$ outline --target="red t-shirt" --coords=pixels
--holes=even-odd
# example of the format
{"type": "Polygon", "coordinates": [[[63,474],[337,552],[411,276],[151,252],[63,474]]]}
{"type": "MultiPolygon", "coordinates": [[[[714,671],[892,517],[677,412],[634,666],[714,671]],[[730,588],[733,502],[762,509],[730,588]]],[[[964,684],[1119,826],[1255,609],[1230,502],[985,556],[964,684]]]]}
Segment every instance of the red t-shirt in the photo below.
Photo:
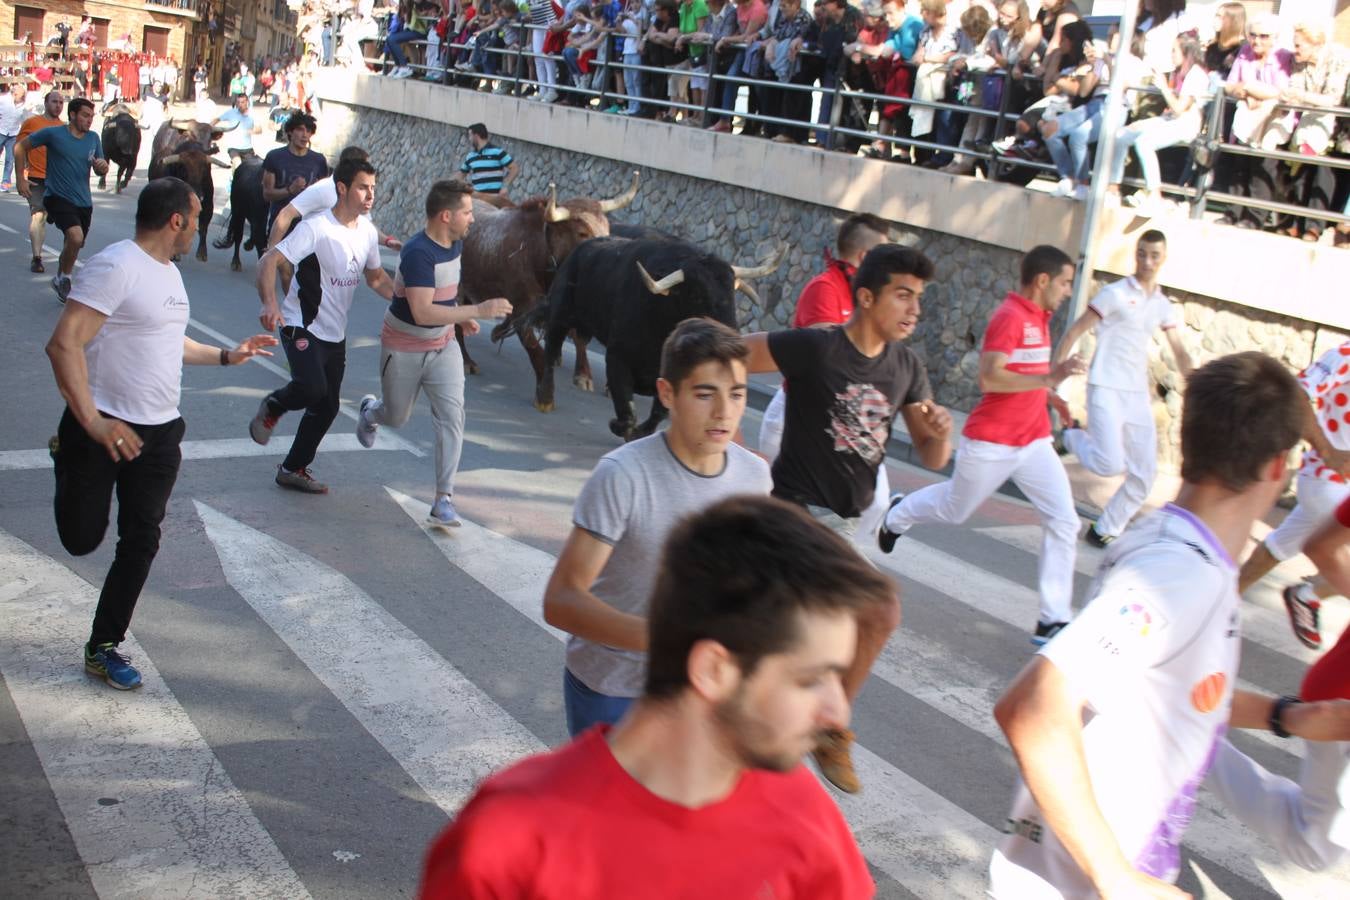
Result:
{"type": "MultiPolygon", "coordinates": [[[[982,353],[1001,353],[1007,356],[1006,370],[1017,374],[1041,375],[1050,373],[1051,351],[1049,323],[1053,313],[1012,291],[992,316],[984,338],[982,353]]],[[[985,393],[968,418],[963,433],[966,438],[1021,447],[1048,436],[1050,432],[1046,388],[1012,393],[985,393]]]]}
{"type": "Polygon", "coordinates": [[[873,897],[875,889],[864,860],[840,811],[811,773],[801,764],[786,774],[748,770],[728,798],[696,810],[657,798],[629,775],[612,756],[603,725],[556,750],[529,758],[488,779],[429,849],[419,897],[461,900],[577,900],[581,898],[690,898],[694,900],[752,900],[763,897],[832,900],[873,897]]]}
{"type": "MultiPolygon", "coordinates": [[[[1336,644],[1313,664],[1305,675],[1299,695],[1305,701],[1336,699],[1350,699],[1350,628],[1341,634],[1336,644]]],[[[1342,527],[1350,528],[1350,498],[1336,507],[1335,518],[1342,527]]]]}
{"type": "Polygon", "coordinates": [[[853,301],[851,278],[856,269],[847,263],[832,259],[824,271],[811,279],[801,292],[792,321],[792,328],[802,328],[820,324],[844,324],[850,317],[853,311],[853,301]]]}

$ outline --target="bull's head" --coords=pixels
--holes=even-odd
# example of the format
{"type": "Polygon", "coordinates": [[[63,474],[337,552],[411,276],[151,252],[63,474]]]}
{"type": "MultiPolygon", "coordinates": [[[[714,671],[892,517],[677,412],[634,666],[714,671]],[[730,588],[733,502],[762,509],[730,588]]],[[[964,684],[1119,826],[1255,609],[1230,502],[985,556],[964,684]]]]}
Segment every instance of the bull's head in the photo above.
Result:
{"type": "MultiPolygon", "coordinates": [[[[613,198],[596,201],[601,213],[606,214],[623,208],[629,205],[636,196],[640,181],[640,174],[636,170],[632,172],[632,183],[627,191],[613,198]]],[[[549,187],[549,197],[545,208],[546,220],[551,223],[557,223],[567,221],[572,218],[573,212],[566,204],[558,205],[556,193],[556,185],[551,183],[549,187]]]]}
{"type": "MultiPolygon", "coordinates": [[[[763,277],[775,271],[781,263],[787,252],[787,244],[782,244],[764,263],[751,267],[731,266],[735,279],[735,289],[744,292],[758,305],[762,305],[752,286],[748,283],[747,279],[763,277]]],[[[683,269],[676,269],[658,280],[652,278],[639,261],[636,264],[645,286],[652,294],[664,296],[669,294],[671,289],[684,282],[686,276],[683,269]]]]}

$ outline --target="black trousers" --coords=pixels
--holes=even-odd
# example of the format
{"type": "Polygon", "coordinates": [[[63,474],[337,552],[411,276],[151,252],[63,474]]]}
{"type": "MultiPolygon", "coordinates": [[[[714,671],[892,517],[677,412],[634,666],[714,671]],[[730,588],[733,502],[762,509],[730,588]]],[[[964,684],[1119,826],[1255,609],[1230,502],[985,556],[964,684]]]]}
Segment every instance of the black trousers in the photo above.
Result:
{"type": "Polygon", "coordinates": [[[77,557],[89,554],[101,544],[109,522],[112,495],[115,487],[118,500],[118,540],[112,565],[106,575],[92,625],[90,644],[122,642],[160,543],[160,528],[181,462],[180,444],[185,430],[183,418],[155,426],[131,425],[143,441],[141,453],[135,460],[114,462],[103,446],[92,440],[67,408],[58,426],[58,446],[54,459],[56,485],[54,507],[58,535],[66,550],[77,557]]]}
{"type": "Polygon", "coordinates": [[[320,443],[336,417],[340,404],[340,390],[345,371],[345,341],[333,342],[317,339],[304,328],[284,326],[281,330],[281,342],[289,363],[292,380],[285,386],[269,395],[267,400],[272,411],[278,414],[289,411],[304,410],[304,415],[283,466],[288,471],[295,472],[307,467],[312,463],[320,443]]]}

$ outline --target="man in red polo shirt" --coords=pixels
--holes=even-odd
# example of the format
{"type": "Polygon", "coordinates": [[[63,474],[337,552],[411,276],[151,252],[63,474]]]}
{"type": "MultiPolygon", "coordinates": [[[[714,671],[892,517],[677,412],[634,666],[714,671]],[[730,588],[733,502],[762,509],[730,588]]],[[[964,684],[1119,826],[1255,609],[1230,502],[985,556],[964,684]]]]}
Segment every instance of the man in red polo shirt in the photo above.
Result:
{"type": "Polygon", "coordinates": [[[1081,357],[1073,356],[1052,367],[1049,322],[1072,288],[1074,262],[1058,248],[1042,245],[1029,250],[1021,264],[1020,292],[1011,292],[991,318],[983,343],[978,380],[984,394],[966,422],[952,479],[909,494],[893,495],[877,541],[883,552],[891,552],[898,537],[915,524],[927,522],[961,524],[1010,477],[1042,516],[1044,532],[1039,562],[1040,615],[1031,641],[1042,645],[1070,621],[1076,543],[1079,526],[1068,477],[1052,445],[1046,395],[1064,379],[1086,370],[1081,357]]]}

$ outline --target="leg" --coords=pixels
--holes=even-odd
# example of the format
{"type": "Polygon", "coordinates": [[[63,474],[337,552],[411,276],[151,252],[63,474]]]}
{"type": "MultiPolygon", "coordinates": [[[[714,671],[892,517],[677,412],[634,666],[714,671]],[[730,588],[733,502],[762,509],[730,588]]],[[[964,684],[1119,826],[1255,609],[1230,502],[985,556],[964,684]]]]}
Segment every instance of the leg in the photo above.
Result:
{"type": "Polygon", "coordinates": [[[634,439],[648,436],[655,433],[661,422],[667,417],[668,411],[654,391],[648,418],[633,432],[634,439]]]}
{"type": "Polygon", "coordinates": [[[71,276],[76,259],[85,241],[85,230],[75,224],[64,231],[64,241],[58,264],[58,270],[62,276],[71,276]]]}
{"type": "Polygon", "coordinates": [[[1244,593],[1254,584],[1262,579],[1279,564],[1280,560],[1275,557],[1268,548],[1266,542],[1261,542],[1243,564],[1239,576],[1239,593],[1244,593]]]}
{"type": "Polygon", "coordinates": [[[884,459],[877,469],[873,501],[860,515],[857,538],[860,545],[873,542],[879,529],[883,523],[889,504],[890,490],[889,480],[884,459]]]}
{"type": "MultiPolygon", "coordinates": [[[[318,361],[323,382],[318,386],[322,393],[306,408],[290,451],[282,464],[282,468],[293,473],[310,467],[320,443],[336,416],[340,405],[340,389],[345,370],[345,341],[333,343],[311,339],[309,353],[317,351],[318,361]]],[[[312,392],[310,397],[315,397],[317,392],[312,392]]]]}
{"type": "Polygon", "coordinates": [[[453,485],[462,451],[465,417],[464,392],[464,373],[462,359],[454,349],[448,347],[429,355],[422,377],[422,384],[430,403],[432,419],[436,429],[435,452],[437,475],[437,494],[449,496],[453,494],[453,485]]]}
{"type": "Polygon", "coordinates": [[[1266,575],[1279,563],[1299,554],[1304,544],[1320,526],[1326,522],[1340,503],[1350,495],[1350,486],[1332,483],[1300,472],[1297,482],[1298,503],[1275,530],[1266,536],[1265,540],[1242,566],[1239,579],[1239,591],[1243,592],[1266,575]]]}
{"type": "Polygon", "coordinates": [[[1140,156],[1142,166],[1142,153],[1136,145],[1143,133],[1143,123],[1135,123],[1117,130],[1117,138],[1116,155],[1112,162],[1112,170],[1109,183],[1117,186],[1122,183],[1131,147],[1135,147],[1135,153],[1140,156]]]}
{"type": "Polygon", "coordinates": [[[596,724],[616,724],[623,716],[633,701],[631,698],[611,697],[592,690],[578,679],[568,670],[564,668],[564,707],[569,735],[575,737],[596,724]]]}
{"type": "Polygon", "coordinates": [[[610,396],[615,410],[615,418],[610,421],[609,425],[611,432],[627,441],[632,439],[636,423],[636,417],[633,398],[633,379],[632,374],[626,363],[610,350],[606,352],[606,366],[610,396]]]}
{"type": "Polygon", "coordinates": [[[1089,386],[1087,429],[1066,428],[1063,437],[1066,448],[1077,457],[1084,467],[1098,476],[1114,476],[1125,470],[1124,430],[1125,426],[1125,392],[1089,386]]]}
{"type": "Polygon", "coordinates": [[[64,548],[74,556],[84,556],[100,546],[108,525],[112,493],[117,477],[118,464],[113,462],[103,447],[92,441],[68,409],[62,415],[57,433],[58,448],[54,458],[55,489],[54,512],[58,535],[64,548]]]}
{"type": "Polygon", "coordinates": [[[882,652],[891,635],[899,626],[901,619],[901,608],[900,599],[897,593],[887,598],[886,602],[868,605],[859,610],[857,620],[857,646],[853,660],[841,678],[843,689],[850,703],[856,700],[876,659],[882,652]]]}
{"type": "Polygon", "coordinates": [[[886,530],[901,534],[913,525],[928,522],[952,524],[962,524],[1018,467],[1018,449],[988,442],[963,439],[959,447],[955,468],[951,479],[922,489],[908,495],[888,512],[884,521],[886,530]]]}
{"type": "Polygon", "coordinates": [[[1097,533],[1102,536],[1115,537],[1123,533],[1146,499],[1155,479],[1157,470],[1157,454],[1156,431],[1147,394],[1140,392],[1120,392],[1130,407],[1125,410],[1123,441],[1125,481],[1108,502],[1095,526],[1097,533]]]}
{"type": "Polygon", "coordinates": [[[42,255],[42,248],[45,241],[46,221],[46,212],[41,210],[33,210],[30,216],[29,234],[34,258],[40,259],[42,255]]]}
{"type": "Polygon", "coordinates": [[[590,366],[587,351],[590,336],[579,334],[576,330],[572,330],[570,334],[574,345],[576,357],[573,381],[574,386],[581,390],[588,392],[594,392],[593,377],[590,366]]]}
{"type": "Polygon", "coordinates": [[[382,397],[376,400],[362,411],[361,418],[373,425],[385,425],[395,428],[402,427],[410,417],[422,384],[424,370],[423,361],[428,354],[421,352],[401,352],[382,349],[380,360],[381,387],[382,397]]]}
{"type": "Polygon", "coordinates": [[[14,159],[14,151],[17,135],[2,135],[0,139],[0,154],[4,155],[3,175],[0,179],[6,185],[11,184],[13,179],[14,159]]]}
{"type": "Polygon", "coordinates": [[[1079,525],[1068,477],[1048,437],[1021,448],[1017,467],[1012,476],[1014,482],[1023,492],[1041,515],[1043,522],[1043,539],[1039,563],[1040,623],[1068,622],[1072,616],[1073,573],[1079,525]]]}

